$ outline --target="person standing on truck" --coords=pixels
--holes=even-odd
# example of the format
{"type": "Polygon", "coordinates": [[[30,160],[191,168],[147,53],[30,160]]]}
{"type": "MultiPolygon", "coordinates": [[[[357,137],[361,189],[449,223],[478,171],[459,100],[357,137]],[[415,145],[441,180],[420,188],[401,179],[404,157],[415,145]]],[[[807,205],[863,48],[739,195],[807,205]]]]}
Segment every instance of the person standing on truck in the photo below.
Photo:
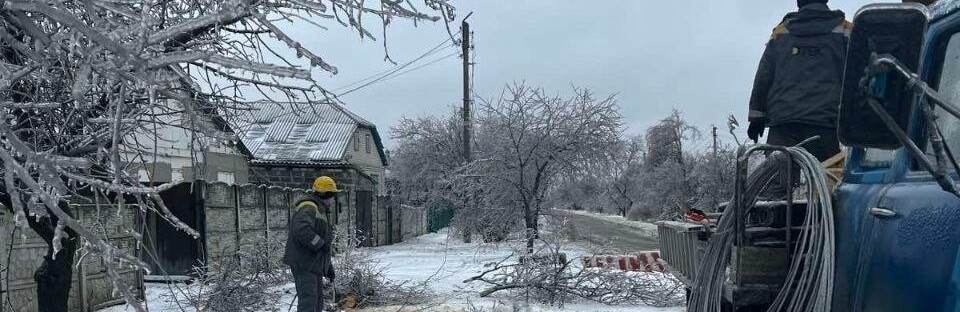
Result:
{"type": "Polygon", "coordinates": [[[296,212],[292,215],[288,225],[288,237],[286,243],[283,262],[290,266],[293,275],[298,303],[297,312],[315,312],[324,311],[323,285],[325,277],[331,284],[335,276],[331,259],[332,253],[333,233],[332,226],[328,220],[328,215],[335,206],[336,194],[340,192],[334,180],[327,176],[319,176],[313,183],[312,188],[313,192],[297,200],[295,204],[296,212]]]}
{"type": "Polygon", "coordinates": [[[840,153],[840,147],[837,131],[837,122],[841,97],[842,74],[846,55],[846,49],[852,24],[846,21],[843,11],[831,11],[826,0],[797,0],[799,11],[787,14],[779,25],[775,27],[761,59],[755,79],[749,106],[749,119],[748,137],[757,143],[769,126],[768,145],[792,146],[814,136],[819,136],[819,140],[810,142],[802,146],[821,161],[840,153]]]}

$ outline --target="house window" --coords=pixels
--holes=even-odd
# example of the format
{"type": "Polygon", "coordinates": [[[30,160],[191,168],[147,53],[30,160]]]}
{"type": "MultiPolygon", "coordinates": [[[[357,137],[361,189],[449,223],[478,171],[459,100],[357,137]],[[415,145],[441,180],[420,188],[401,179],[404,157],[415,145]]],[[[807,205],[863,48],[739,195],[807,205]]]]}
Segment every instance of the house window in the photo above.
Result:
{"type": "Polygon", "coordinates": [[[227,172],[221,171],[217,173],[217,181],[220,182],[231,184],[235,184],[235,176],[233,172],[227,172]]]}
{"type": "Polygon", "coordinates": [[[365,148],[367,154],[371,153],[371,138],[369,134],[364,137],[365,139],[365,148]]]}
{"type": "Polygon", "coordinates": [[[359,133],[355,135],[354,140],[354,150],[356,151],[360,151],[360,137],[359,133]]]}

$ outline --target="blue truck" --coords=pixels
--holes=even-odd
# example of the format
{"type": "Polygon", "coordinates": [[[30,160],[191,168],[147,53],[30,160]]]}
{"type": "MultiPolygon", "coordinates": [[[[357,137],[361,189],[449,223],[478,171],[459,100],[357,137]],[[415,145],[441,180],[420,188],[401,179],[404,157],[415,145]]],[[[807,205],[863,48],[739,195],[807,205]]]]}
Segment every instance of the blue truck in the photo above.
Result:
{"type": "MultiPolygon", "coordinates": [[[[734,205],[727,205],[716,226],[668,221],[659,225],[662,258],[693,294],[713,283],[722,286],[718,305],[700,304],[689,306],[690,311],[720,310],[725,311],[960,311],[960,197],[956,183],[960,146],[960,0],[942,0],[928,7],[914,3],[876,4],[863,7],[855,16],[846,65],[838,130],[847,152],[842,174],[831,188],[828,218],[832,225],[828,246],[816,254],[801,251],[799,239],[811,226],[800,221],[813,212],[804,198],[759,202],[754,198],[743,199],[749,203],[742,214],[732,213],[734,205]],[[790,263],[799,263],[799,271],[817,263],[813,258],[824,258],[830,269],[816,271],[829,276],[816,285],[820,298],[796,298],[797,304],[773,305],[782,292],[801,293],[797,275],[790,275],[790,263]],[[713,259],[711,245],[725,243],[718,239],[724,218],[736,218],[729,229],[734,233],[720,259],[713,259]],[[704,272],[721,272],[715,276],[704,272]]],[[[820,232],[830,224],[812,225],[820,232]]],[[[739,183],[749,183],[749,179],[738,177],[739,183]]],[[[762,146],[754,150],[776,150],[762,146]]],[[[748,157],[740,157],[740,163],[749,161],[748,157]]]]}

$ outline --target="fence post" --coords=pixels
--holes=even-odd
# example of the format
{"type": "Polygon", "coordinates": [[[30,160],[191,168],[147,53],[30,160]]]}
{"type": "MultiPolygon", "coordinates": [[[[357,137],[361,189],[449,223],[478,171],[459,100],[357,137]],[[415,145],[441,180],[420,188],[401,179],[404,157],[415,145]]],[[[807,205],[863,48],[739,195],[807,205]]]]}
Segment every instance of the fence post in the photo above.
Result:
{"type": "Polygon", "coordinates": [[[242,266],[241,261],[240,251],[241,239],[241,235],[240,210],[240,199],[239,190],[236,185],[232,185],[231,189],[233,190],[234,200],[234,204],[235,228],[235,238],[234,251],[238,266],[242,266]]]}
{"type": "Polygon", "coordinates": [[[197,256],[199,259],[201,265],[208,266],[210,265],[208,244],[207,215],[207,210],[205,198],[206,190],[206,186],[202,180],[194,180],[191,184],[191,190],[193,197],[193,207],[200,237],[200,241],[197,245],[197,256]]]}
{"type": "Polygon", "coordinates": [[[353,190],[347,190],[347,200],[346,198],[347,205],[347,215],[346,226],[347,230],[346,233],[348,240],[356,236],[356,232],[354,228],[355,217],[352,215],[356,212],[352,210],[353,204],[351,201],[353,190]]]}
{"type": "Polygon", "coordinates": [[[286,206],[287,218],[288,224],[292,216],[293,205],[291,203],[292,199],[290,198],[291,194],[291,193],[285,190],[281,193],[283,194],[284,204],[286,206]]]}
{"type": "MultiPolygon", "coordinates": [[[[0,243],[0,251],[4,251],[4,253],[0,253],[0,265],[2,267],[0,279],[0,312],[4,312],[7,301],[7,281],[10,269],[9,270],[10,265],[6,257],[6,249],[3,243],[0,243]]],[[[6,221],[5,211],[0,211],[0,235],[6,232],[4,225],[9,224],[6,221]]],[[[15,234],[14,230],[11,230],[10,238],[5,241],[12,246],[12,242],[15,234]]]]}
{"type": "MultiPolygon", "coordinates": [[[[139,205],[135,211],[136,222],[135,220],[136,231],[141,239],[134,239],[135,244],[135,257],[138,259],[142,259],[143,253],[143,247],[142,238],[147,236],[145,235],[146,227],[146,213],[140,209],[139,205]]],[[[138,289],[138,295],[141,300],[147,300],[145,295],[144,274],[142,270],[135,270],[135,277],[137,281],[138,289]]]]}
{"type": "MultiPolygon", "coordinates": [[[[78,290],[79,297],[80,303],[80,307],[82,311],[90,311],[88,304],[86,270],[85,266],[83,263],[84,258],[80,258],[78,264],[79,268],[77,273],[77,277],[79,281],[78,290]]],[[[76,212],[78,221],[82,222],[85,216],[84,209],[79,206],[73,206],[76,212]]],[[[83,246],[83,238],[81,238],[80,245],[83,246]]],[[[96,193],[94,196],[98,196],[96,193]]],[[[121,205],[118,202],[117,205],[121,205]]]]}
{"type": "Polygon", "coordinates": [[[266,242],[270,243],[270,236],[269,234],[270,228],[268,208],[269,204],[268,203],[268,188],[262,185],[256,188],[260,191],[262,196],[261,206],[263,213],[263,223],[264,237],[266,242]]]}

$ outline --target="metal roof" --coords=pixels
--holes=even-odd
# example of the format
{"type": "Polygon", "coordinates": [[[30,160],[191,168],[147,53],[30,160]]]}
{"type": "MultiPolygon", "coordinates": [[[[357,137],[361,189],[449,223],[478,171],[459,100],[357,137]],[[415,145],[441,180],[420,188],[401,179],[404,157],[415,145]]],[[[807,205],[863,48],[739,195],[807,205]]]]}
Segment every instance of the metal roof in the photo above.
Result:
{"type": "MultiPolygon", "coordinates": [[[[313,102],[301,103],[256,102],[245,118],[238,118],[234,127],[242,141],[250,151],[256,161],[261,162],[269,161],[284,162],[320,162],[341,161],[352,138],[358,127],[370,128],[377,138],[375,126],[368,121],[348,111],[338,104],[313,102]]],[[[382,145],[376,140],[378,150],[382,153],[382,145]]]]}

